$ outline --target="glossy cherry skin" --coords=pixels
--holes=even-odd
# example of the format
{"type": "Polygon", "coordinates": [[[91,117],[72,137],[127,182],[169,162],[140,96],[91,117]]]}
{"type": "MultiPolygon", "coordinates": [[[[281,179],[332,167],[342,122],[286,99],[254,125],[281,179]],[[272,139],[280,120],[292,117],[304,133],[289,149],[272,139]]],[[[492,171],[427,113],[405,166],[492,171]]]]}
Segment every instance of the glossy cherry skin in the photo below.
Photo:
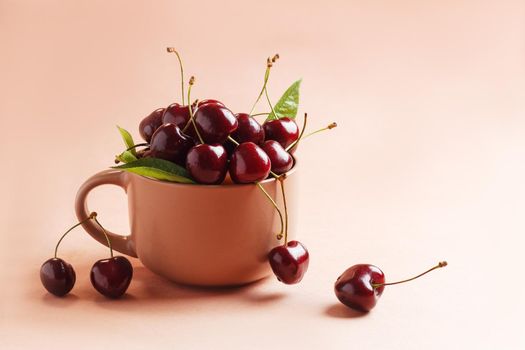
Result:
{"type": "Polygon", "coordinates": [[[257,120],[246,113],[238,113],[234,116],[236,116],[238,122],[238,126],[236,130],[232,133],[232,137],[239,143],[248,142],[252,142],[260,146],[265,139],[265,134],[264,130],[257,120]]]}
{"type": "Polygon", "coordinates": [[[271,167],[270,159],[266,153],[257,145],[251,142],[245,142],[236,147],[230,159],[229,172],[233,181],[237,183],[251,183],[261,181],[268,177],[271,167]]]}
{"type": "Polygon", "coordinates": [[[383,272],[376,266],[368,264],[359,264],[353,266],[348,269],[336,280],[334,288],[337,298],[345,305],[358,311],[367,312],[374,308],[384,289],[384,286],[374,288],[371,284],[381,284],[385,282],[385,277],[383,272]]]}
{"type": "Polygon", "coordinates": [[[238,122],[233,113],[227,108],[218,104],[212,103],[208,103],[197,108],[194,114],[195,122],[200,133],[205,143],[212,144],[223,144],[231,133],[237,129],[238,122]]]}
{"type": "Polygon", "coordinates": [[[149,156],[156,158],[159,158],[173,162],[183,166],[185,165],[187,153],[195,144],[192,138],[182,132],[180,128],[173,124],[164,124],[160,127],[159,127],[152,137],[150,144],[149,156]]]}
{"type": "Polygon", "coordinates": [[[223,182],[228,168],[228,155],[224,147],[218,144],[211,145],[205,144],[200,144],[190,149],[187,156],[186,163],[186,168],[193,179],[197,182],[203,184],[219,184],[223,182]]]}
{"type": "Polygon", "coordinates": [[[174,103],[167,107],[162,118],[162,123],[165,124],[171,123],[176,125],[182,130],[186,125],[190,119],[190,113],[189,106],[184,106],[174,103]]]}
{"type": "Polygon", "coordinates": [[[70,264],[59,258],[51,258],[43,263],[40,270],[40,278],[43,285],[48,292],[56,296],[62,297],[69,293],[75,284],[76,278],[76,274],[73,268],[70,264]]]}
{"type": "Polygon", "coordinates": [[[277,141],[269,140],[264,142],[264,143],[261,147],[270,159],[271,163],[271,171],[279,175],[285,173],[290,170],[293,166],[294,162],[293,158],[277,141]]]}
{"type": "Polygon", "coordinates": [[[286,284],[294,284],[301,281],[308,268],[309,262],[309,254],[304,245],[297,241],[291,241],[286,244],[276,247],[271,250],[268,256],[271,267],[278,280],[286,284]]]}
{"type": "Polygon", "coordinates": [[[151,113],[151,114],[147,116],[140,122],[139,127],[139,132],[141,136],[145,141],[149,143],[154,133],[163,123],[162,121],[165,108],[159,108],[151,113]]]}
{"type": "Polygon", "coordinates": [[[133,273],[133,268],[128,259],[122,256],[116,256],[110,258],[98,260],[92,267],[90,277],[91,282],[95,289],[101,294],[109,298],[118,298],[125,293],[132,279],[133,273]]]}
{"type": "Polygon", "coordinates": [[[298,139],[299,135],[299,129],[297,125],[294,120],[286,117],[284,118],[266,121],[263,126],[265,133],[266,140],[274,140],[280,143],[283,148],[285,149],[291,144],[298,139]]]}

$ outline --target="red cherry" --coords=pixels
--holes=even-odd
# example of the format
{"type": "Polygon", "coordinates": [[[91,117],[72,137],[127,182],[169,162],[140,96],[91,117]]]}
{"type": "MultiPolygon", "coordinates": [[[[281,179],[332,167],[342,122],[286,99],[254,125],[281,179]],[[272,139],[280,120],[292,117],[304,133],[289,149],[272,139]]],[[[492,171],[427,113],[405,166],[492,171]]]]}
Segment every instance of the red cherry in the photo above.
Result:
{"type": "Polygon", "coordinates": [[[235,115],[237,119],[238,123],[237,129],[232,133],[232,137],[239,143],[248,142],[252,142],[258,145],[261,145],[265,138],[264,130],[257,120],[246,113],[239,113],[235,115]]]}
{"type": "Polygon", "coordinates": [[[189,106],[185,106],[177,104],[178,103],[174,103],[167,107],[165,112],[162,118],[162,123],[165,124],[171,123],[177,125],[180,129],[184,128],[190,119],[190,115],[189,106]]]}
{"type": "Polygon", "coordinates": [[[237,183],[251,183],[261,181],[268,177],[271,167],[270,159],[266,153],[258,146],[251,142],[246,142],[237,146],[231,157],[229,171],[232,180],[237,183]]]}
{"type": "Polygon", "coordinates": [[[223,144],[231,133],[236,130],[238,123],[233,113],[227,107],[212,103],[208,103],[197,108],[194,114],[195,122],[200,133],[205,143],[212,144],[218,143],[219,144],[223,144]]]}
{"type": "Polygon", "coordinates": [[[43,285],[48,292],[60,297],[69,293],[75,284],[76,276],[74,269],[71,265],[62,259],[58,258],[52,258],[44,262],[40,270],[40,278],[43,285]]]}
{"type": "Polygon", "coordinates": [[[340,301],[347,306],[354,309],[365,312],[370,311],[376,304],[384,289],[384,286],[374,288],[373,284],[383,284],[385,281],[384,273],[376,266],[368,264],[359,264],[351,267],[344,272],[337,280],[335,284],[335,294],[340,301]]]}
{"type": "Polygon", "coordinates": [[[103,295],[110,298],[118,298],[124,294],[129,286],[133,275],[133,268],[128,259],[122,256],[116,256],[110,258],[98,260],[93,266],[91,270],[90,279],[92,284],[97,291],[103,295]]]}
{"type": "Polygon", "coordinates": [[[293,157],[276,141],[272,140],[267,140],[269,141],[265,141],[261,147],[270,159],[271,163],[271,171],[279,175],[285,173],[291,169],[294,163],[293,157]]]}
{"type": "Polygon", "coordinates": [[[297,125],[294,120],[286,117],[283,118],[266,121],[263,126],[265,132],[266,140],[274,140],[280,143],[283,148],[285,149],[291,144],[298,139],[299,135],[299,129],[297,125]]]}
{"type": "Polygon", "coordinates": [[[140,122],[139,127],[139,132],[141,136],[145,141],[149,143],[153,134],[162,124],[162,116],[164,112],[165,108],[159,108],[151,113],[151,114],[147,116],[140,122]]]}
{"type": "Polygon", "coordinates": [[[286,284],[294,284],[301,281],[308,268],[309,262],[309,255],[308,251],[304,245],[297,241],[290,241],[285,245],[279,246],[272,249],[269,254],[269,261],[272,269],[278,280],[286,284]]]}
{"type": "Polygon", "coordinates": [[[186,158],[188,152],[196,143],[188,136],[183,133],[180,128],[173,124],[165,124],[159,127],[152,137],[150,147],[149,156],[156,158],[159,158],[174,162],[180,165],[185,166],[186,158]]]}
{"type": "Polygon", "coordinates": [[[447,266],[447,262],[443,261],[426,271],[414,277],[404,280],[396,282],[385,283],[385,277],[383,272],[376,266],[368,264],[361,264],[355,265],[346,270],[336,281],[334,288],[337,298],[345,305],[353,309],[360,311],[367,312],[374,308],[378,300],[382,294],[385,286],[403,283],[416,279],[436,269],[447,266]]]}
{"type": "Polygon", "coordinates": [[[190,149],[187,156],[186,167],[189,173],[196,182],[204,184],[219,184],[223,182],[226,174],[228,162],[228,156],[225,149],[222,145],[214,144],[216,145],[200,144],[190,149]]]}

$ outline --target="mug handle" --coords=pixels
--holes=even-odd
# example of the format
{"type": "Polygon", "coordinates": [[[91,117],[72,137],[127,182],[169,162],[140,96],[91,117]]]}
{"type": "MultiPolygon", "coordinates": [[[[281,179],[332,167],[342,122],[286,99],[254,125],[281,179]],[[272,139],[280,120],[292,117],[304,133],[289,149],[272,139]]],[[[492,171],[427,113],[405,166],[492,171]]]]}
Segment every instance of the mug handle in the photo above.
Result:
{"type": "MultiPolygon", "coordinates": [[[[95,188],[102,185],[110,184],[118,186],[122,188],[127,192],[127,186],[129,182],[129,177],[127,173],[117,170],[105,170],[93,175],[82,184],[77,193],[75,201],[75,209],[78,220],[81,221],[89,217],[90,213],[87,204],[87,195],[95,188]]],[[[117,251],[133,257],[137,257],[134,243],[130,235],[119,235],[111,232],[106,229],[106,232],[109,237],[113,249],[117,251]]],[[[102,244],[108,246],[103,230],[92,220],[87,220],[82,225],[85,230],[96,240],[102,244]]]]}

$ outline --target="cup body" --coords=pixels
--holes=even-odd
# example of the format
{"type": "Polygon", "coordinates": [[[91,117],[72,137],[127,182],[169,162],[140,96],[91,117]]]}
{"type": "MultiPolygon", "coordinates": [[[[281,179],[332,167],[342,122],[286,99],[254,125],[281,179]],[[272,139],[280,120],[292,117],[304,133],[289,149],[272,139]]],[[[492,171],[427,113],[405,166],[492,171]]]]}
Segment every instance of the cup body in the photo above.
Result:
{"type": "MultiPolygon", "coordinates": [[[[156,273],[178,283],[205,286],[221,286],[246,284],[268,276],[271,272],[267,257],[270,250],[284,241],[277,240],[276,235],[280,229],[280,219],[272,204],[255,184],[208,186],[172,183],[155,180],[134,174],[121,172],[119,181],[111,182],[123,187],[128,194],[129,215],[131,232],[130,236],[125,236],[121,251],[138,257],[147,268],[156,273]]],[[[297,175],[293,169],[284,180],[289,217],[288,226],[288,239],[295,238],[297,175]]],[[[261,183],[269,194],[274,198],[284,214],[283,200],[279,181],[270,178],[261,183]]],[[[104,183],[100,181],[90,188],[81,188],[77,197],[77,214],[80,218],[88,213],[85,197],[91,189],[104,183]]],[[[102,243],[101,237],[95,237],[92,226],[83,225],[89,233],[102,243]]],[[[110,234],[120,239],[121,235],[110,234]]],[[[120,246],[115,242],[118,251],[120,246]]]]}

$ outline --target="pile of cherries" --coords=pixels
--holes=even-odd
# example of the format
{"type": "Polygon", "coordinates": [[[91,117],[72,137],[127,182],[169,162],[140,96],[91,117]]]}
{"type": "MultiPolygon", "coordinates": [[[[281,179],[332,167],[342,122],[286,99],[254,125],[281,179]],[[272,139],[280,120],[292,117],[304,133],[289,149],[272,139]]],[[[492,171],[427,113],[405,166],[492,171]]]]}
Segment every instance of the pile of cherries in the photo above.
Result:
{"type": "Polygon", "coordinates": [[[206,99],[195,103],[191,106],[174,103],[167,107],[156,110],[142,120],[139,126],[140,135],[150,145],[144,152],[138,152],[140,156],[164,159],[185,167],[194,181],[201,184],[222,184],[228,171],[232,180],[236,183],[251,183],[261,181],[267,178],[271,171],[278,175],[285,173],[293,167],[294,160],[289,151],[299,137],[299,127],[293,119],[286,117],[267,121],[262,125],[252,116],[246,113],[235,114],[222,103],[216,100],[206,99]]]}
{"type": "MultiPolygon", "coordinates": [[[[270,265],[278,280],[286,284],[294,284],[301,281],[308,268],[309,260],[308,250],[299,241],[287,241],[288,221],[284,183],[287,173],[294,165],[293,153],[303,136],[307,118],[306,114],[301,132],[293,118],[283,117],[278,119],[269,100],[273,118],[268,119],[261,125],[251,113],[234,113],[218,100],[208,99],[190,103],[190,92],[195,80],[192,76],[186,105],[184,101],[184,80],[182,79],[182,104],[174,103],[165,108],[155,110],[140,122],[139,133],[146,143],[132,146],[147,146],[136,153],[138,158],[156,158],[166,160],[185,168],[194,181],[200,184],[215,185],[223,183],[228,172],[233,182],[243,184],[256,183],[272,203],[279,214],[281,221],[281,232],[276,236],[280,241],[284,236],[284,243],[273,248],[268,255],[270,265]],[[276,203],[258,182],[272,176],[280,183],[285,211],[285,221],[276,203]]],[[[334,291],[341,303],[355,310],[366,312],[374,307],[386,286],[410,281],[438,268],[446,266],[446,261],[439,264],[419,275],[403,281],[386,283],[384,273],[376,266],[369,264],[358,264],[347,269],[335,282],[334,291]]],[[[113,256],[109,236],[105,234],[112,257],[97,261],[91,269],[91,282],[98,292],[109,298],[118,298],[125,293],[132,279],[133,267],[124,256],[113,256]]],[[[60,238],[55,249],[55,256],[42,264],[40,275],[42,283],[49,292],[57,296],[64,296],[73,288],[76,278],[75,272],[70,264],[57,257],[57,250],[63,238],[74,228],[91,219],[105,231],[96,218],[96,213],[92,213],[89,217],[72,227],[60,238]]],[[[263,89],[255,104],[259,101],[266,88],[270,68],[278,56],[268,60],[263,89]]],[[[310,134],[333,128],[337,125],[333,123],[326,127],[310,134]]],[[[176,52],[183,73],[182,62],[175,49],[169,48],[167,52],[176,52]]]]}

